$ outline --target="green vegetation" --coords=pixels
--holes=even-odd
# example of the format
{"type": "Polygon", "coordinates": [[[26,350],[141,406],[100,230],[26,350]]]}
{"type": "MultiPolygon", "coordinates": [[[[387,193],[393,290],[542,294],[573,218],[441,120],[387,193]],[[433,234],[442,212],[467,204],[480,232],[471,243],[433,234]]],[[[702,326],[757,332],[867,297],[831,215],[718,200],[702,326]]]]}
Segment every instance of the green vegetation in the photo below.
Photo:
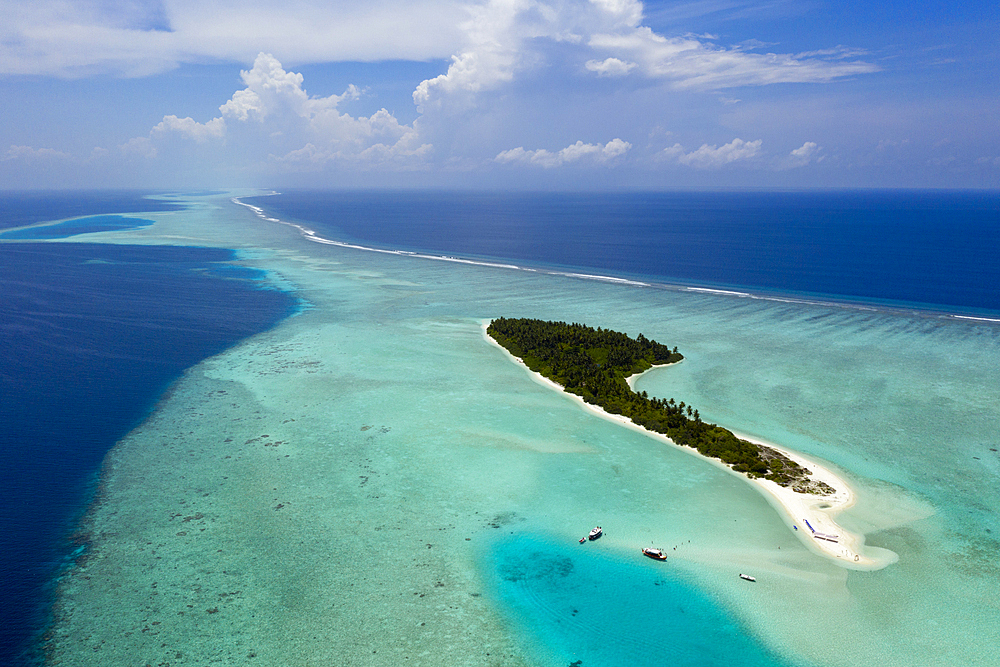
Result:
{"type": "Polygon", "coordinates": [[[825,484],[808,481],[810,472],[776,451],[738,438],[725,428],[702,421],[697,410],[673,399],[664,400],[633,392],[626,382],[628,376],[645,371],[653,366],[678,362],[683,358],[676,348],[671,349],[640,334],[634,340],[623,333],[599,328],[595,329],[582,324],[525,319],[497,318],[486,331],[496,342],[520,359],[532,370],[560,384],[563,388],[610,413],[622,415],[649,430],[666,435],[676,444],[694,448],[704,456],[718,459],[752,478],[763,477],[802,492],[828,493],[833,491],[825,484]]]}

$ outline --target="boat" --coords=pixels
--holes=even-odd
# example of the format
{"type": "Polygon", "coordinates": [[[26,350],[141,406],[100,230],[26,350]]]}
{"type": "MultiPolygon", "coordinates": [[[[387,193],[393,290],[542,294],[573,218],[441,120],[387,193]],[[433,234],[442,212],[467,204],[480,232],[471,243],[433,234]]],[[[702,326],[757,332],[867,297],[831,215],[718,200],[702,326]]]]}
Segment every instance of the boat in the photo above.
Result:
{"type": "Polygon", "coordinates": [[[598,526],[591,530],[587,538],[592,541],[597,539],[603,535],[602,527],[598,526]]]}
{"type": "Polygon", "coordinates": [[[587,538],[586,537],[582,537],[581,539],[580,537],[579,543],[581,544],[585,543],[587,538]]]}
{"type": "Polygon", "coordinates": [[[750,575],[741,573],[739,576],[742,579],[752,582],[756,582],[756,578],[750,575]]]}
{"type": "Polygon", "coordinates": [[[651,558],[658,560],[666,560],[667,556],[663,553],[661,549],[655,548],[643,548],[642,551],[643,554],[651,558]]]}

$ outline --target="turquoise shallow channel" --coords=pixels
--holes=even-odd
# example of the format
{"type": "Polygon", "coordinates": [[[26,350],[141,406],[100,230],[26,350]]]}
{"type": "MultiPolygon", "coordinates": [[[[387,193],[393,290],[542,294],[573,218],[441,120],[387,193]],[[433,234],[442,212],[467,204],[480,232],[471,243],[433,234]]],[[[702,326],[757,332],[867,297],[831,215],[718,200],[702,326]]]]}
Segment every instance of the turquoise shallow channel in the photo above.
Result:
{"type": "Polygon", "coordinates": [[[685,581],[685,577],[667,564],[652,568],[629,553],[615,557],[594,545],[578,549],[567,549],[565,542],[519,532],[491,546],[484,567],[494,576],[491,583],[499,604],[523,633],[537,644],[537,662],[544,664],[615,665],[635,664],[659,656],[671,664],[686,667],[709,665],[738,665],[757,667],[796,664],[769,651],[717,601],[685,581]]]}
{"type": "Polygon", "coordinates": [[[52,665],[213,664],[605,667],[641,663],[701,666],[756,665],[826,667],[995,665],[1000,628],[998,549],[1000,378],[1000,324],[931,314],[605,281],[333,245],[217,195],[183,197],[185,211],[141,214],[154,224],[89,235],[87,241],[236,248],[239,263],[306,302],[298,314],[187,371],[146,421],[121,440],[105,461],[100,491],[82,526],[86,553],[62,579],[45,653],[52,665]],[[822,460],[852,484],[858,501],[837,520],[866,538],[864,549],[893,551],[895,563],[874,571],[854,571],[807,548],[788,520],[745,480],[694,455],[593,415],[559,392],[540,384],[483,337],[483,322],[500,315],[580,322],[645,336],[681,350],[684,362],[644,374],[635,388],[695,405],[705,419],[822,460]],[[666,563],[642,557],[645,545],[665,549],[666,563]],[[582,545],[577,540],[599,523],[605,537],[582,545]]]}
{"type": "Polygon", "coordinates": [[[44,240],[63,239],[82,234],[132,229],[147,226],[153,224],[151,220],[118,215],[94,215],[59,222],[9,230],[0,232],[0,239],[13,240],[44,240]]]}

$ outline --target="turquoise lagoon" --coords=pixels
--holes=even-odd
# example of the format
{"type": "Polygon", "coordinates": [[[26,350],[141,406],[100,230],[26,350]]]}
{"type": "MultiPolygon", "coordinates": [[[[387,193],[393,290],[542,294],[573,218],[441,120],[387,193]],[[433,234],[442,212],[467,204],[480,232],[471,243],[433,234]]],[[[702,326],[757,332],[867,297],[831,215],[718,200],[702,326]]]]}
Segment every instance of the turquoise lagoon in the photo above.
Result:
{"type": "Polygon", "coordinates": [[[643,661],[691,665],[995,665],[1000,636],[998,541],[1000,382],[1000,323],[947,316],[625,284],[348,248],[310,241],[293,227],[266,220],[220,196],[204,196],[182,212],[144,214],[154,225],[81,237],[102,242],[201,245],[237,248],[245,266],[268,271],[273,281],[309,303],[299,314],[186,372],[150,416],[108,455],[97,500],[86,518],[87,553],[63,579],[47,650],[51,664],[476,665],[623,665],[643,661]],[[848,570],[806,548],[784,517],[745,481],[695,456],[594,416],[561,394],[541,385],[482,338],[482,321],[501,315],[578,321],[644,335],[682,350],[685,362],[645,374],[636,388],[696,405],[706,418],[827,462],[853,484],[859,501],[839,519],[866,538],[866,548],[893,551],[897,562],[875,572],[848,570]],[[638,549],[651,544],[668,550],[665,564],[644,559],[638,549]],[[583,545],[576,541],[597,523],[606,537],[583,545]],[[757,575],[756,585],[738,579],[740,571],[757,575]]]}
{"type": "Polygon", "coordinates": [[[8,231],[0,231],[0,239],[11,240],[47,240],[71,237],[75,235],[142,227],[153,223],[149,220],[119,215],[97,215],[70,219],[56,223],[44,223],[34,226],[24,227],[8,231]]]}

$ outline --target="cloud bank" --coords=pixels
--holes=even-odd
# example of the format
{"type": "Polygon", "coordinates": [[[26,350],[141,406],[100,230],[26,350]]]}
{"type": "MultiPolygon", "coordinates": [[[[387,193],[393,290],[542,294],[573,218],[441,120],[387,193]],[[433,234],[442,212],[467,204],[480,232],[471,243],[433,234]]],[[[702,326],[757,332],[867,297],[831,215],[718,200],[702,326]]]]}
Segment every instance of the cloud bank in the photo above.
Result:
{"type": "Polygon", "coordinates": [[[294,0],[282,4],[257,0],[214,0],[210,2],[187,0],[68,2],[61,0],[1,0],[0,7],[4,19],[0,27],[0,73],[78,77],[106,73],[138,77],[167,71],[181,64],[218,61],[247,62],[261,50],[282,54],[283,59],[304,63],[391,60],[429,60],[449,57],[463,41],[459,25],[468,13],[460,2],[448,0],[369,0],[364,3],[342,0],[294,0]]]}
{"type": "Polygon", "coordinates": [[[419,84],[412,97],[422,111],[445,104],[445,99],[462,95],[466,107],[470,96],[513,82],[522,73],[551,66],[554,59],[563,58],[566,66],[601,77],[633,77],[662,82],[673,89],[706,91],[745,86],[759,86],[777,83],[823,82],[878,71],[874,64],[851,58],[858,54],[841,48],[798,54],[753,53],[755,45],[717,46],[712,35],[662,36],[643,24],[643,4],[634,0],[598,0],[548,3],[531,0],[492,0],[469,9],[471,18],[460,25],[465,40],[459,52],[452,55],[447,72],[419,84]]]}
{"type": "Polygon", "coordinates": [[[679,164],[700,169],[716,169],[735,162],[749,160],[761,153],[762,140],[746,141],[736,137],[734,140],[721,146],[704,144],[694,151],[686,152],[679,142],[663,150],[663,157],[674,160],[679,164]]]}
{"type": "MultiPolygon", "coordinates": [[[[696,149],[631,144],[661,120],[648,117],[651,106],[720,99],[720,89],[798,82],[820,83],[876,71],[860,51],[838,47],[791,54],[764,53],[775,45],[753,40],[726,46],[711,34],[661,34],[645,24],[643,3],[633,0],[379,0],[360,5],[339,0],[294,0],[279,7],[259,0],[196,2],[189,0],[88,0],[67,5],[60,0],[1,0],[10,18],[0,29],[0,75],[35,74],[62,77],[105,75],[144,76],[186,63],[251,62],[253,66],[240,72],[243,88],[222,96],[215,117],[191,117],[183,107],[169,109],[141,136],[113,138],[119,151],[97,151],[89,159],[213,165],[230,173],[314,172],[347,169],[478,171],[544,168],[667,164],[705,171],[735,164],[762,164],[762,139],[703,145],[696,149]],[[399,99],[373,101],[371,94],[352,83],[335,95],[309,95],[302,76],[281,62],[324,63],[347,61],[396,60],[438,63],[440,73],[396,85],[410,95],[403,123],[391,110],[399,99]],[[605,143],[589,143],[576,137],[615,138],[605,143]],[[613,92],[617,106],[606,104],[613,92]]],[[[817,145],[809,143],[771,161],[785,168],[804,166],[822,159],[817,145]]],[[[13,146],[5,160],[39,157],[24,147],[13,146]]]]}
{"type": "Polygon", "coordinates": [[[303,87],[303,75],[287,71],[273,55],[260,53],[250,70],[240,71],[245,86],[219,107],[220,115],[204,123],[174,115],[165,116],[145,137],[137,137],[120,147],[124,153],[154,158],[159,155],[163,146],[178,139],[204,144],[210,142],[265,146],[272,162],[295,170],[314,170],[334,161],[362,164],[391,164],[405,166],[421,160],[431,149],[431,145],[421,143],[414,128],[400,123],[384,108],[368,117],[354,117],[339,110],[341,103],[361,97],[361,90],[351,84],[343,94],[312,98],[303,87]]]}
{"type": "Polygon", "coordinates": [[[521,162],[548,168],[552,168],[583,160],[605,163],[624,155],[632,148],[631,144],[619,138],[615,138],[605,144],[588,144],[581,141],[555,152],[551,152],[545,149],[527,150],[521,147],[503,151],[494,158],[496,162],[503,163],[521,162]]]}
{"type": "Polygon", "coordinates": [[[260,51],[280,54],[281,59],[302,63],[401,60],[420,61],[450,59],[447,72],[419,84],[412,97],[418,106],[437,105],[442,97],[488,91],[513,80],[522,72],[550,66],[557,60],[599,77],[635,76],[664,82],[677,89],[705,90],[795,82],[823,82],[877,71],[861,51],[840,46],[796,54],[754,53],[763,42],[752,41],[729,47],[719,46],[712,35],[661,35],[643,24],[643,3],[633,0],[374,0],[364,3],[331,0],[299,1],[277,5],[259,0],[128,2],[65,3],[61,0],[1,0],[5,21],[0,31],[0,74],[28,74],[76,77],[109,72],[129,76],[142,76],[168,70],[184,63],[229,61],[244,62],[260,51]]]}
{"type": "Polygon", "coordinates": [[[72,156],[64,152],[49,148],[36,148],[24,145],[11,145],[7,151],[0,157],[0,161],[23,160],[70,160],[72,156]]]}

